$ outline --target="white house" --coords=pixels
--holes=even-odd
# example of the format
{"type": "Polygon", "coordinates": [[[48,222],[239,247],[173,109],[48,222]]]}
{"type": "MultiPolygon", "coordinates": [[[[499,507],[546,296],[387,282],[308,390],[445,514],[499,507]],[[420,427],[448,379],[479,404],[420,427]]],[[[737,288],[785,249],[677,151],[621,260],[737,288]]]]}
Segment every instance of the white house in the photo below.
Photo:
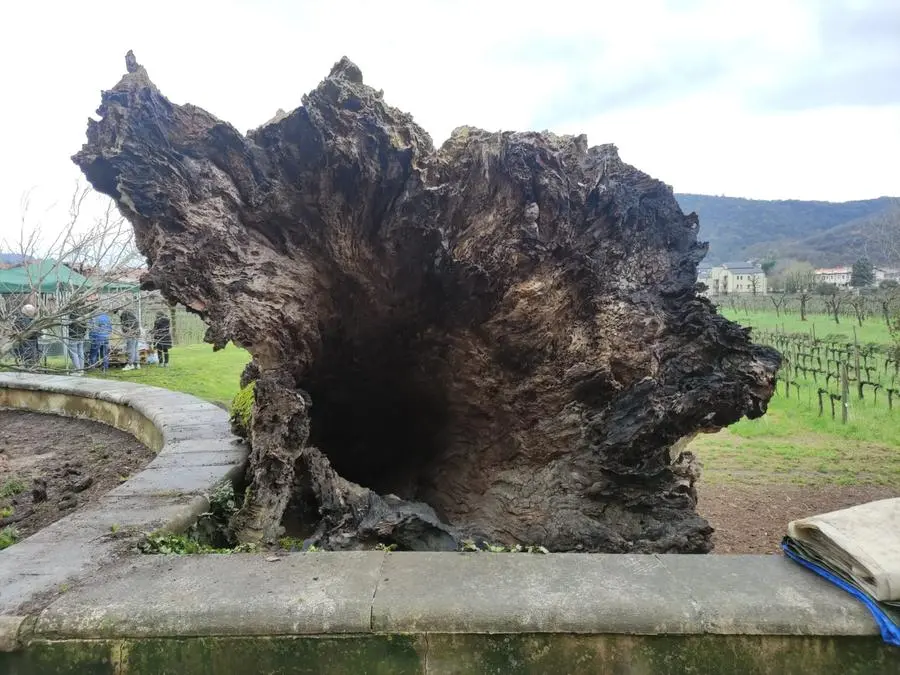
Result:
{"type": "Polygon", "coordinates": [[[838,287],[849,287],[852,274],[852,267],[848,266],[840,266],[842,267],[816,269],[814,272],[817,284],[832,284],[838,287]]]}
{"type": "Polygon", "coordinates": [[[892,268],[878,268],[874,268],[875,281],[876,285],[880,285],[883,281],[900,281],[900,269],[892,268]]]}
{"type": "MultiPolygon", "coordinates": [[[[838,287],[849,287],[852,276],[852,266],[840,266],[842,267],[816,269],[815,274],[817,283],[826,284],[833,284],[838,287]]],[[[874,285],[878,285],[887,280],[900,280],[900,270],[889,268],[881,268],[873,267],[874,279],[874,285]]]]}
{"type": "Polygon", "coordinates": [[[727,294],[767,294],[767,280],[764,272],[758,265],[747,262],[727,262],[710,268],[708,279],[703,281],[708,285],[710,294],[714,295],[727,294]]]}

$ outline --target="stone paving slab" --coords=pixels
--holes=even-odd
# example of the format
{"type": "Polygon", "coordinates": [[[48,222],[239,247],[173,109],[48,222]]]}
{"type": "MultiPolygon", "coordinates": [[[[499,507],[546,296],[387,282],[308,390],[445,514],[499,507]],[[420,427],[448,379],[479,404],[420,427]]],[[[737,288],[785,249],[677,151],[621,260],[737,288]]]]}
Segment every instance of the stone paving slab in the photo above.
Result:
{"type": "Polygon", "coordinates": [[[645,633],[690,632],[699,615],[686,589],[672,583],[662,563],[653,556],[558,554],[492,554],[396,553],[388,556],[373,607],[373,626],[377,631],[488,632],[594,631],[601,626],[605,632],[645,633]]]}
{"type": "Polygon", "coordinates": [[[864,605],[809,571],[782,556],[727,555],[694,556],[666,555],[660,557],[674,584],[680,584],[688,591],[699,612],[699,624],[705,633],[828,635],[870,635],[876,625],[864,605]]]}
{"type": "Polygon", "coordinates": [[[161,468],[149,467],[106,494],[116,497],[135,496],[171,496],[181,494],[204,494],[209,492],[224,480],[234,480],[243,474],[243,464],[226,464],[193,466],[176,462],[174,466],[165,466],[161,468]]]}
{"type": "Polygon", "coordinates": [[[874,635],[878,630],[867,610],[852,597],[780,556],[595,555],[573,554],[465,554],[393,553],[386,561],[373,607],[373,627],[380,631],[471,632],[592,632],[642,634],[686,634],[693,633],[807,635],[874,635]]]}
{"type": "Polygon", "coordinates": [[[96,537],[121,536],[130,532],[150,532],[164,529],[177,532],[183,531],[195,522],[198,516],[209,508],[209,503],[205,496],[199,495],[182,494],[173,496],[145,496],[141,495],[119,497],[108,494],[92,506],[75,512],[65,519],[67,526],[80,528],[84,532],[93,529],[96,537]]]}
{"type": "Polygon", "coordinates": [[[245,461],[247,454],[247,449],[239,444],[216,450],[201,450],[196,452],[180,453],[168,452],[156,458],[147,465],[146,469],[180,469],[190,467],[199,467],[206,466],[210,467],[226,465],[240,465],[245,461]]]}
{"type": "Polygon", "coordinates": [[[316,552],[277,557],[252,554],[181,556],[146,555],[137,557],[100,579],[62,596],[41,613],[35,627],[35,637],[73,639],[124,636],[135,637],[213,635],[277,635],[341,633],[365,633],[371,630],[371,607],[385,553],[377,552],[316,552]]]}
{"type": "Polygon", "coordinates": [[[222,437],[208,437],[170,442],[166,444],[166,456],[175,456],[184,454],[216,452],[217,451],[228,452],[235,449],[241,452],[246,456],[248,452],[248,446],[244,443],[235,437],[231,436],[223,443],[222,437]]]}
{"type": "Polygon", "coordinates": [[[204,402],[181,404],[174,412],[171,408],[171,403],[164,400],[160,403],[143,402],[139,405],[132,406],[153,423],[160,425],[170,423],[175,416],[189,423],[195,420],[201,415],[206,415],[210,413],[215,413],[213,420],[218,420],[221,416],[221,409],[204,402]]]}
{"type": "Polygon", "coordinates": [[[65,592],[69,587],[80,579],[97,572],[101,566],[113,563],[116,558],[115,553],[121,548],[120,543],[111,539],[100,538],[84,541],[80,539],[70,540],[58,537],[60,530],[46,529],[0,553],[0,614],[15,613],[18,608],[38,597],[65,592]]]}
{"type": "MultiPolygon", "coordinates": [[[[204,440],[226,444],[231,442],[235,438],[230,431],[230,427],[222,427],[222,423],[214,419],[175,425],[158,425],[157,427],[161,433],[165,445],[180,443],[189,441],[204,440]]],[[[224,411],[220,412],[225,415],[224,411]]]]}
{"type": "MultiPolygon", "coordinates": [[[[172,428],[196,428],[210,425],[217,429],[221,429],[223,413],[227,416],[222,409],[211,405],[202,405],[193,410],[185,410],[173,407],[158,416],[153,420],[156,426],[166,435],[166,430],[172,428]]],[[[139,406],[134,406],[139,410],[139,406]]]]}

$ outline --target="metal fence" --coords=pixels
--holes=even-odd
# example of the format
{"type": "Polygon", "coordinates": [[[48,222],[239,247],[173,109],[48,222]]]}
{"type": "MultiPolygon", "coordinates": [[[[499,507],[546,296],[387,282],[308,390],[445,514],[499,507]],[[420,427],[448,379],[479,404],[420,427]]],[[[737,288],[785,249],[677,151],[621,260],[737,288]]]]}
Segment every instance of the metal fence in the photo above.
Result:
{"type": "Polygon", "coordinates": [[[202,343],[207,327],[200,317],[188,311],[182,305],[177,305],[174,310],[159,297],[149,296],[141,306],[141,326],[153,326],[157,312],[162,312],[170,318],[172,335],[175,346],[184,346],[202,343]]]}

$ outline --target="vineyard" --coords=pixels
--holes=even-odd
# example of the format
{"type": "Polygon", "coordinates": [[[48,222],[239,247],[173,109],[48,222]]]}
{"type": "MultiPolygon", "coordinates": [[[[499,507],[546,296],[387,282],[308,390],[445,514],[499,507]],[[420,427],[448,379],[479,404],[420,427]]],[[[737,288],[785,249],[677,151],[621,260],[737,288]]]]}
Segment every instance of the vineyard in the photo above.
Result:
{"type": "Polygon", "coordinates": [[[819,416],[829,415],[846,423],[851,415],[851,403],[863,410],[881,405],[893,412],[900,404],[900,355],[894,345],[873,343],[861,344],[858,339],[848,342],[844,334],[832,334],[817,338],[814,334],[755,331],[753,336],[757,342],[773,346],[783,354],[784,361],[779,377],[782,395],[803,400],[805,393],[808,400],[816,402],[819,416]]]}
{"type": "Polygon", "coordinates": [[[740,317],[767,314],[780,320],[798,319],[805,322],[814,322],[820,325],[830,324],[838,331],[848,330],[852,324],[860,328],[877,324],[882,330],[881,341],[890,342],[887,329],[889,322],[900,313],[900,288],[890,288],[868,293],[856,293],[843,291],[832,294],[820,295],[809,292],[799,293],[742,294],[720,295],[712,298],[720,310],[736,321],[741,322],[740,317]]]}
{"type": "Polygon", "coordinates": [[[900,312],[900,299],[895,288],[888,291],[866,295],[841,292],[839,297],[793,294],[716,298],[720,309],[728,318],[752,328],[754,341],[777,348],[784,358],[776,392],[791,408],[807,417],[812,413],[820,420],[817,427],[825,420],[846,424],[851,421],[880,427],[900,425],[900,345],[897,332],[900,312]]]}

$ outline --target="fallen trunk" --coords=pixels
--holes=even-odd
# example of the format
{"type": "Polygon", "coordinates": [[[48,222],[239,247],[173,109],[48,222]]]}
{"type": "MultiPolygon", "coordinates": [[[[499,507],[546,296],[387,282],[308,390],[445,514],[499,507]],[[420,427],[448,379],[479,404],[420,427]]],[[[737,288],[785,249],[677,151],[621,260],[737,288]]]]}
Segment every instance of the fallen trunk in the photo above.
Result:
{"type": "Polygon", "coordinates": [[[197,107],[174,105],[162,96],[129,52],[127,75],[102,98],[99,121],[89,121],[87,144],[74,158],[94,187],[116,199],[150,265],[145,283],[200,314],[210,324],[206,339],[219,349],[230,340],[253,353],[256,384],[249,495],[235,523],[241,539],[266,541],[278,536],[285,509],[303,514],[317,541],[336,549],[395,543],[404,548],[451,548],[466,536],[506,544],[542,544],[552,550],[701,552],[710,550],[711,527],[695,513],[697,466],[678,449],[694,435],[765,413],[779,362],[777,352],[751,344],[747,330],[725,320],[695,290],[696,268],[707,247],[696,241],[698,217],[681,213],[670,188],[621,162],[613,145],[588,148],[585,138],[542,133],[492,133],[461,126],[439,150],[410,116],[387,105],[346,58],[292,111],[245,135],[197,107]]]}

